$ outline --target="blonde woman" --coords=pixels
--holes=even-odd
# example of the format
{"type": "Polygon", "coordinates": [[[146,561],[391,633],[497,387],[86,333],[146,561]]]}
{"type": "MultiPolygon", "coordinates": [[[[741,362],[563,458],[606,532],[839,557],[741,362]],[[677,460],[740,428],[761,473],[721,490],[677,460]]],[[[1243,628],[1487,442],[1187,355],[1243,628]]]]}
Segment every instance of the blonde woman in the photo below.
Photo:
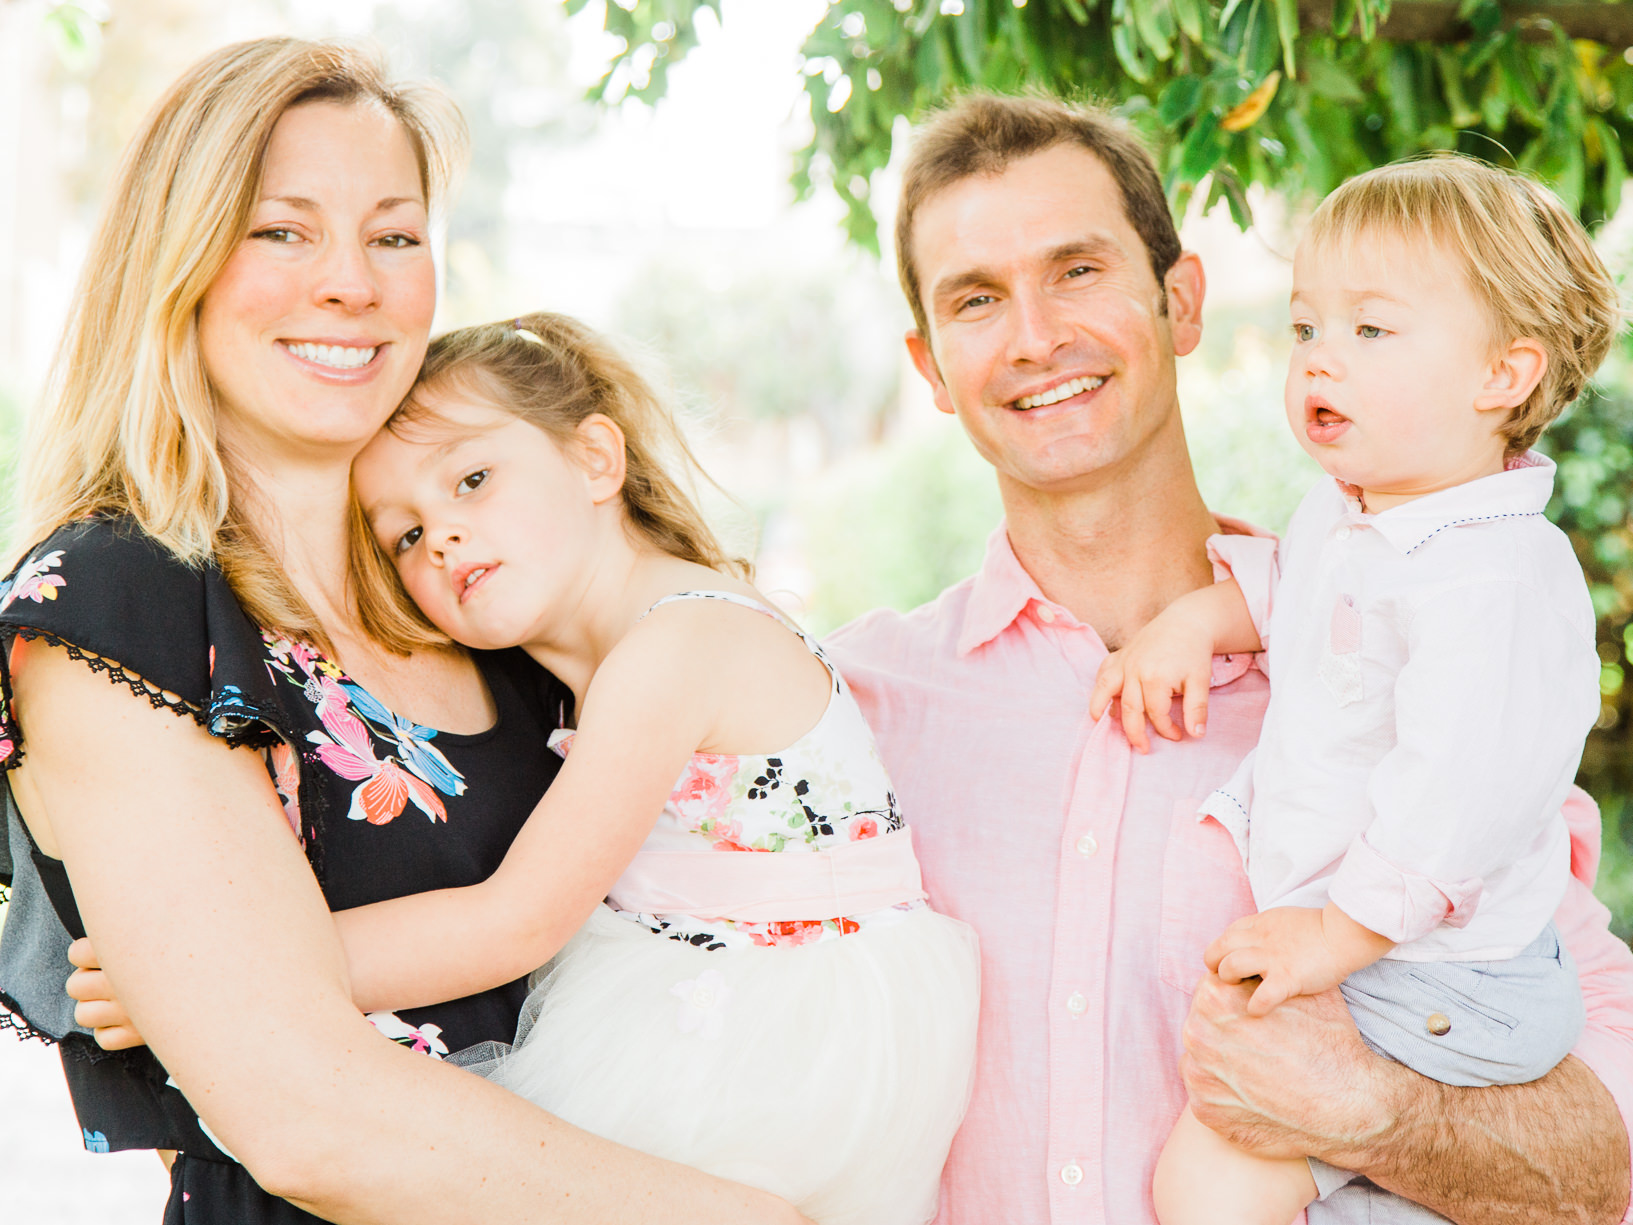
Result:
{"type": "Polygon", "coordinates": [[[166,1223],[350,1222],[798,1220],[781,1201],[601,1142],[477,1078],[439,1065],[443,1051],[512,1033],[522,984],[434,1007],[360,1016],[327,910],[481,879],[493,869],[547,782],[545,738],[560,721],[560,685],[529,663],[503,655],[475,658],[385,606],[358,603],[354,571],[373,556],[350,545],[349,463],[406,394],[424,353],[435,299],[427,227],[459,145],[459,119],[433,92],[391,86],[371,60],[338,46],[266,39],[217,51],[185,74],[147,119],[118,174],[75,301],[52,392],[27,444],[20,548],[0,592],[0,764],[21,819],[11,822],[17,887],[0,978],[14,1021],[58,1041],[89,1147],[177,1149],[166,1223]],[[58,1006],[63,946],[88,931],[110,983],[152,1048],[107,1056],[58,1006]]]}

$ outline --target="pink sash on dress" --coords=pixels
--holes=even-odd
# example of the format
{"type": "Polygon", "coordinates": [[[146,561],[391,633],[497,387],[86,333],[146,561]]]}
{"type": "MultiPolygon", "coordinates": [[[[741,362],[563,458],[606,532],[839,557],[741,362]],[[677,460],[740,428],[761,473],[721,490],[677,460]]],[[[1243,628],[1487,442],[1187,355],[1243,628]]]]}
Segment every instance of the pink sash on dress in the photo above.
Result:
{"type": "Polygon", "coordinates": [[[607,900],[617,910],[653,915],[676,914],[750,922],[811,921],[857,915],[925,899],[920,870],[906,826],[897,832],[811,851],[758,852],[640,850],[611,891],[607,900]]]}

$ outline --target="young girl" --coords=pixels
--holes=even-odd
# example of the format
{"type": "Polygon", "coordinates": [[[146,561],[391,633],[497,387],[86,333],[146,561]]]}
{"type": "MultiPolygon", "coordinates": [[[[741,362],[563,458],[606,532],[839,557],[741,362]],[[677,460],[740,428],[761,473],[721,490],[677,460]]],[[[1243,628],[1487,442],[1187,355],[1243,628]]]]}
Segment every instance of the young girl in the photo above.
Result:
{"type": "Polygon", "coordinates": [[[453,333],[434,342],[415,392],[354,466],[355,491],[375,537],[424,615],[451,638],[475,649],[520,645],[572,689],[578,719],[552,741],[566,764],[496,872],[481,885],[407,897],[338,914],[357,1004],[371,1012],[455,997],[524,975],[542,963],[515,1048],[490,1075],[572,1123],[635,1147],[781,1194],[818,1222],[916,1225],[935,1216],[939,1171],[969,1095],[978,989],[974,933],[926,907],[910,839],[867,727],[847,688],[813,642],[774,612],[725,555],[659,459],[685,446],[643,380],[601,340],[569,318],[539,314],[453,333]]]}
{"type": "MultiPolygon", "coordinates": [[[[1431,1078],[1458,1085],[1520,1083],[1544,1075],[1572,1048],[1584,1016],[1574,969],[1551,922],[1569,873],[1569,839],[1559,811],[1598,708],[1593,608],[1568,539],[1543,517],[1555,465],[1529,448],[1602,361],[1620,320],[1615,288],[1574,216],[1535,182],[1453,155],[1387,166],[1346,183],[1320,206],[1295,256],[1287,414],[1297,437],[1330,475],[1302,501],[1271,564],[1245,536],[1210,541],[1236,578],[1178,599],[1102,667],[1091,708],[1097,718],[1119,691],[1129,739],[1144,747],[1144,717],[1173,739],[1170,694],[1181,693],[1185,730],[1202,735],[1210,654],[1267,647],[1272,696],[1257,749],[1201,808],[1236,837],[1261,913],[1238,921],[1208,950],[1207,962],[1227,983],[1260,977],[1247,1009],[1260,1016],[1287,998],[1339,987],[1367,1045],[1431,1078]]],[[[1154,1202],[1163,1225],[1235,1221],[1282,1225],[1354,1177],[1318,1163],[1250,1156],[1183,1112],[1157,1165],[1154,1202]]],[[[1373,1198],[1343,1219],[1421,1220],[1423,1211],[1367,1184],[1338,1193],[1373,1198]]]]}

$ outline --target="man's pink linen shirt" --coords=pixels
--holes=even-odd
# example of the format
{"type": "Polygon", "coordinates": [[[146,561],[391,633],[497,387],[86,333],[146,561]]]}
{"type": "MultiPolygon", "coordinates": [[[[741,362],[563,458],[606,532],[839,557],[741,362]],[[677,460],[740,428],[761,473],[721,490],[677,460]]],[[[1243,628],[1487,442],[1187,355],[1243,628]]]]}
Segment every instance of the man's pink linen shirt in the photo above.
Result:
{"type": "MultiPolygon", "coordinates": [[[[1105,650],[1095,631],[1044,597],[1017,560],[1001,527],[991,538],[982,572],[910,614],[876,611],[835,633],[826,644],[870,720],[911,826],[932,904],[975,927],[982,942],[982,999],[975,1094],[943,1175],[941,1225],[1154,1222],[1149,1186],[1157,1155],[1186,1097],[1178,1072],[1182,1027],[1207,944],[1253,904],[1240,859],[1230,835],[1214,820],[1197,821],[1198,806],[1254,746],[1268,697],[1267,682],[1248,656],[1216,657],[1206,739],[1173,743],[1155,737],[1149,757],[1132,752],[1114,718],[1090,722],[1086,703],[1105,650]]],[[[1589,1022],[1577,1051],[1615,1096],[1625,1120],[1633,1116],[1633,954],[1606,929],[1606,913],[1587,888],[1598,865],[1599,828],[1590,804],[1571,804],[1573,881],[1556,920],[1579,965],[1589,1022]]]]}

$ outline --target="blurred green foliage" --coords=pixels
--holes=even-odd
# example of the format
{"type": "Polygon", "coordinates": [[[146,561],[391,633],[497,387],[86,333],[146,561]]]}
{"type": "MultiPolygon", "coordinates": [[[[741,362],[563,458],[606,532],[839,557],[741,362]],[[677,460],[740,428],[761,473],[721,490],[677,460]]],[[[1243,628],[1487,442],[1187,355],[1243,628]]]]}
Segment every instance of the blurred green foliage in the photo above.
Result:
{"type": "Polygon", "coordinates": [[[1598,725],[1588,740],[1578,781],[1601,802],[1605,820],[1606,850],[1599,894],[1612,908],[1620,934],[1633,937],[1633,399],[1627,391],[1633,380],[1633,358],[1624,350],[1572,410],[1544,436],[1542,445],[1558,462],[1561,475],[1548,513],[1569,535],[1588,578],[1598,620],[1602,710],[1598,725]]]}
{"type": "MultiPolygon", "coordinates": [[[[870,193],[873,175],[891,159],[899,117],[915,117],[964,88],[1010,91],[1031,87],[1107,101],[1142,127],[1157,149],[1177,213],[1203,184],[1246,226],[1251,215],[1245,187],[1256,182],[1296,196],[1321,196],[1353,173],[1422,150],[1455,148],[1536,171],[1590,220],[1611,214],[1619,202],[1633,122],[1633,68],[1618,51],[1633,40],[1633,11],[1618,3],[1551,9],[1547,4],[1467,0],[1456,6],[1405,0],[964,0],[833,0],[802,48],[814,137],[798,155],[794,181],[803,194],[825,180],[847,205],[849,230],[859,244],[878,250],[870,193]]],[[[694,14],[719,0],[618,0],[606,3],[606,27],[625,41],[598,95],[655,98],[664,91],[664,73],[695,41],[694,14]]]]}

